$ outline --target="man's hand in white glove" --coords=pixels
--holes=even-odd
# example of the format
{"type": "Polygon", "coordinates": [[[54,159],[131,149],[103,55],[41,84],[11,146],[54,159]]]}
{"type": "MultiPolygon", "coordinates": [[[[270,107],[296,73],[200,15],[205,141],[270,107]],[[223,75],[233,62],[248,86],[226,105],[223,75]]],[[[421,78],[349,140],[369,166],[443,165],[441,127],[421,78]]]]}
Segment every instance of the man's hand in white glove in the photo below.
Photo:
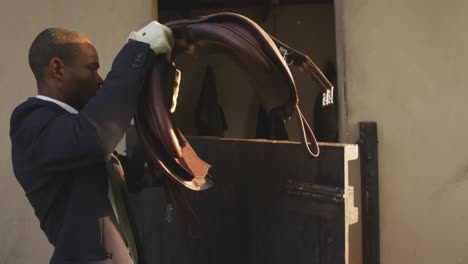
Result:
{"type": "Polygon", "coordinates": [[[169,62],[171,57],[171,52],[174,45],[174,38],[171,30],[166,26],[161,24],[156,21],[153,21],[138,31],[137,32],[133,31],[130,33],[128,39],[130,39],[142,42],[148,43],[155,54],[164,54],[169,62]]]}

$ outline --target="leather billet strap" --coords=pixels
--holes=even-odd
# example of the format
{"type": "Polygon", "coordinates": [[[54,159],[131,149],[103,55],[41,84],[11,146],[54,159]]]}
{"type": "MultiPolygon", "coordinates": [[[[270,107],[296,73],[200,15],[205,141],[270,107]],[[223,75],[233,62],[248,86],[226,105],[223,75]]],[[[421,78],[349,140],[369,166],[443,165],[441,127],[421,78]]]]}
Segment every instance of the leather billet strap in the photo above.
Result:
{"type": "MultiPolygon", "coordinates": [[[[322,91],[328,91],[333,87],[320,70],[309,57],[274,39],[253,21],[248,18],[238,14],[224,12],[210,15],[199,18],[171,21],[166,24],[173,32],[175,39],[175,46],[173,50],[173,59],[183,52],[192,55],[200,55],[212,53],[222,53],[231,57],[245,72],[261,104],[267,112],[275,111],[281,114],[283,120],[288,120],[295,112],[298,116],[298,123],[301,133],[302,140],[309,155],[316,158],[319,154],[319,148],[313,132],[298,107],[298,98],[294,79],[286,61],[290,62],[309,75],[317,84],[322,91]],[[310,145],[306,142],[310,139],[310,145]]],[[[148,156],[156,166],[161,168],[168,176],[176,182],[192,190],[198,191],[210,188],[213,184],[206,176],[211,165],[200,159],[182,134],[173,124],[170,113],[175,75],[175,69],[173,64],[167,62],[162,55],[158,57],[148,79],[148,87],[143,91],[135,121],[139,135],[148,156]]]]}
{"type": "Polygon", "coordinates": [[[309,75],[313,81],[317,84],[319,89],[324,93],[333,88],[333,84],[328,80],[320,69],[307,55],[300,52],[294,49],[280,41],[272,36],[270,36],[279,50],[283,57],[286,61],[288,65],[294,65],[300,69],[303,72],[309,75]]]}

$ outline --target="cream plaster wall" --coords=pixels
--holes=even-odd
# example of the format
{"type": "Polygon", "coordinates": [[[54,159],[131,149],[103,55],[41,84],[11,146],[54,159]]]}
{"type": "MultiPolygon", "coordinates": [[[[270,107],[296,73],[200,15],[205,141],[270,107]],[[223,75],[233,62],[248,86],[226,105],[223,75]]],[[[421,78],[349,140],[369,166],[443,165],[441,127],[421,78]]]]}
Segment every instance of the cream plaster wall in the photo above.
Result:
{"type": "Polygon", "coordinates": [[[22,190],[14,177],[11,166],[9,131],[9,119],[12,111],[16,105],[27,98],[36,94],[35,82],[29,68],[27,58],[28,51],[32,41],[39,32],[48,27],[63,27],[83,32],[94,42],[100,56],[101,68],[100,73],[104,77],[109,69],[113,58],[121,46],[125,42],[129,32],[142,26],[152,19],[153,0],[121,1],[104,0],[100,1],[85,0],[81,1],[58,1],[54,0],[32,1],[11,1],[1,0],[0,9],[0,31],[2,35],[0,45],[0,93],[0,243],[0,263],[12,264],[47,263],[52,251],[46,239],[22,190]]]}
{"type": "Polygon", "coordinates": [[[468,263],[468,236],[466,230],[468,219],[468,141],[466,137],[468,120],[465,101],[468,97],[468,32],[468,2],[461,0],[438,1],[434,0],[335,0],[342,15],[337,18],[341,32],[344,68],[340,68],[347,93],[348,115],[346,141],[355,142],[358,136],[358,121],[377,121],[379,137],[381,248],[381,264],[413,264],[468,263]]]}

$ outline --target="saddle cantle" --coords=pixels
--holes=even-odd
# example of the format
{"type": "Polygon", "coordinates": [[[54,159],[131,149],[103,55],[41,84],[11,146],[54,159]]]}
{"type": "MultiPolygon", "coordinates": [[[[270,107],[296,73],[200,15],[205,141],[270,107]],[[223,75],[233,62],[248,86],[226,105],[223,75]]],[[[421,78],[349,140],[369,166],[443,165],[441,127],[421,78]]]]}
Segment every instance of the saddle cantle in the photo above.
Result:
{"type": "MultiPolygon", "coordinates": [[[[296,87],[291,73],[288,64],[297,66],[311,77],[324,94],[323,105],[331,103],[333,87],[320,70],[309,57],[295,50],[272,37],[253,21],[246,17],[238,14],[224,12],[193,19],[188,19],[172,21],[165,24],[174,32],[175,44],[172,55],[172,61],[178,54],[185,53],[193,55],[201,55],[209,53],[224,53],[228,55],[245,71],[260,102],[267,112],[278,111],[284,120],[288,120],[295,112],[298,116],[298,124],[300,128],[302,141],[309,155],[316,158],[319,154],[319,148],[314,135],[298,106],[298,97],[296,87]],[[309,137],[310,143],[306,142],[309,137]]],[[[135,123],[140,139],[147,154],[155,166],[159,167],[171,178],[180,184],[192,190],[201,191],[212,186],[213,182],[205,177],[208,173],[210,165],[199,158],[185,138],[180,130],[176,129],[171,119],[170,111],[173,93],[175,70],[175,66],[160,56],[153,67],[149,76],[148,86],[142,93],[138,110],[135,119],[135,123]]]]}

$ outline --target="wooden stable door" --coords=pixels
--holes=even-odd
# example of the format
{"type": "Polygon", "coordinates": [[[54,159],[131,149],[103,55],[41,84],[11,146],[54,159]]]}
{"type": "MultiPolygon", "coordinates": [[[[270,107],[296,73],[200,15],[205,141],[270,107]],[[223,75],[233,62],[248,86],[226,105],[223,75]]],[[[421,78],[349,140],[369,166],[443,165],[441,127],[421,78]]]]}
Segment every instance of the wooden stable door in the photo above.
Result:
{"type": "Polygon", "coordinates": [[[237,264],[241,263],[264,264],[287,263],[302,264],[343,264],[348,263],[348,226],[357,222],[357,210],[353,203],[353,188],[348,185],[347,165],[349,161],[357,158],[357,145],[321,144],[320,158],[312,159],[306,156],[302,144],[282,141],[223,139],[216,138],[190,137],[189,141],[200,157],[212,165],[210,176],[215,183],[215,187],[202,192],[184,191],[187,198],[198,219],[198,224],[190,224],[176,205],[168,206],[163,188],[152,188],[131,196],[131,203],[133,207],[139,234],[142,238],[142,252],[147,263],[196,264],[237,264]]]}

